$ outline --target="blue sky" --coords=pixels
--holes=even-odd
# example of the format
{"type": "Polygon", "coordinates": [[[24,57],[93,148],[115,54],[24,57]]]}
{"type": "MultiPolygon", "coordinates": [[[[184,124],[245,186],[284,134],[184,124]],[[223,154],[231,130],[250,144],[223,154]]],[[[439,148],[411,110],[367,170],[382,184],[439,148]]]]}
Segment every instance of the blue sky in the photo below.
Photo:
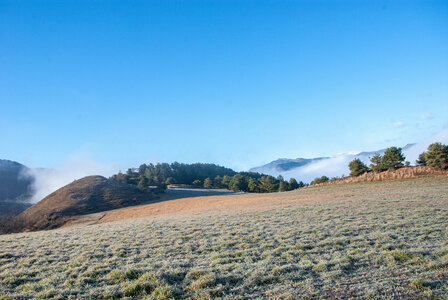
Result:
{"type": "Polygon", "coordinates": [[[49,168],[73,155],[86,155],[103,163],[131,167],[149,161],[212,162],[242,170],[282,157],[313,157],[349,151],[374,150],[394,145],[400,146],[427,138],[448,126],[448,1],[16,1],[0,1],[0,157],[49,168]]]}

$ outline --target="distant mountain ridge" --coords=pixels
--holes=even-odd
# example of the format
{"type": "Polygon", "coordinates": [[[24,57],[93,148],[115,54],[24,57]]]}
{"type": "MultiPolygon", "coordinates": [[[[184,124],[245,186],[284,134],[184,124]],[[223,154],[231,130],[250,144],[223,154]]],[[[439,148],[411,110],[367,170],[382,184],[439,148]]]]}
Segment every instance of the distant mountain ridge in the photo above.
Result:
{"type": "Polygon", "coordinates": [[[26,176],[26,174],[28,167],[13,161],[0,159],[0,217],[7,215],[15,215],[23,211],[32,205],[29,201],[32,195],[32,190],[33,178],[26,176]]]}
{"type": "MultiPolygon", "coordinates": [[[[317,177],[324,175],[331,177],[346,175],[349,173],[348,166],[349,161],[358,158],[367,164],[369,164],[370,158],[376,153],[383,154],[386,149],[381,149],[376,151],[367,151],[352,153],[342,153],[334,155],[330,157],[302,158],[291,159],[285,158],[281,158],[261,166],[252,168],[248,171],[271,175],[275,177],[282,175],[285,179],[294,178],[308,183],[317,177]]],[[[405,154],[412,150],[417,144],[411,143],[402,148],[404,154],[405,154]]]]}
{"type": "Polygon", "coordinates": [[[279,171],[287,171],[291,169],[297,168],[319,160],[327,159],[330,157],[320,157],[316,158],[312,158],[310,159],[304,158],[298,158],[294,159],[282,158],[276,160],[262,166],[252,168],[248,171],[253,172],[257,172],[263,174],[263,170],[266,169],[275,169],[279,171]]]}

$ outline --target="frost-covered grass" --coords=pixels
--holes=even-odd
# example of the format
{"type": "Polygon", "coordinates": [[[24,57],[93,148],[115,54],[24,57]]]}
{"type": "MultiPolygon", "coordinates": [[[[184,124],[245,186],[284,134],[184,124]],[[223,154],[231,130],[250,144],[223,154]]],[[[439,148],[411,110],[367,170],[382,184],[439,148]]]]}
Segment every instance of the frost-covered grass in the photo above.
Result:
{"type": "MultiPolygon", "coordinates": [[[[448,297],[448,178],[428,178],[408,181],[339,186],[319,187],[316,191],[347,193],[347,200],[283,207],[270,210],[223,215],[203,215],[149,219],[63,229],[53,231],[17,234],[0,236],[0,299],[17,298],[112,298],[124,297],[156,299],[179,298],[205,299],[212,298],[302,298],[331,297],[346,298],[448,297]],[[385,186],[394,192],[384,193],[385,186]]],[[[291,197],[300,197],[301,193],[314,193],[313,189],[291,193],[291,197]]]]}

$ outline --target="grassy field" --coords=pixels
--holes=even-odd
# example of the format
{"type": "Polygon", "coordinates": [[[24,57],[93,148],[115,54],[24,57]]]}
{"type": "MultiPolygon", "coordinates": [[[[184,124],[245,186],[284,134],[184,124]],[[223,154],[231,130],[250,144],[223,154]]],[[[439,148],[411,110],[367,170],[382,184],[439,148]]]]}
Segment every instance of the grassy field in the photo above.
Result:
{"type": "Polygon", "coordinates": [[[261,197],[260,209],[222,210],[217,213],[188,213],[61,229],[52,231],[16,234],[0,236],[0,299],[17,298],[113,298],[122,297],[156,299],[179,298],[203,299],[214,298],[314,298],[318,297],[367,298],[427,297],[448,298],[448,177],[320,187],[273,195],[270,206],[266,205],[268,195],[241,195],[239,199],[251,199],[251,205],[256,205],[257,197],[261,197]],[[313,197],[321,201],[302,201],[313,197]],[[280,196],[282,205],[275,205],[280,196]]]}

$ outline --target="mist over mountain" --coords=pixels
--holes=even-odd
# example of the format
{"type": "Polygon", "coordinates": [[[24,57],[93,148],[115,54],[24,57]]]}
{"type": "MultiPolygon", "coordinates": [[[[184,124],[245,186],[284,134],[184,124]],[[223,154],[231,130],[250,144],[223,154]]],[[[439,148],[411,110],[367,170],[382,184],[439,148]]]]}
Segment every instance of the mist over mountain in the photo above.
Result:
{"type": "MultiPolygon", "coordinates": [[[[346,175],[350,173],[348,166],[349,162],[355,158],[359,159],[368,165],[370,164],[370,158],[376,153],[383,154],[386,149],[380,149],[376,151],[352,152],[336,154],[330,157],[304,158],[289,159],[285,158],[276,160],[264,165],[250,169],[250,171],[262,173],[274,176],[282,175],[286,179],[293,178],[308,183],[314,179],[323,175],[331,177],[346,175]]],[[[448,144],[448,129],[445,129],[434,136],[419,143],[406,144],[402,149],[407,161],[414,165],[418,155],[426,150],[429,144],[437,142],[448,144]]]]}
{"type": "Polygon", "coordinates": [[[32,196],[32,190],[33,178],[26,175],[28,168],[21,164],[13,161],[0,159],[0,217],[4,215],[16,215],[32,205],[29,201],[32,196]]]}

